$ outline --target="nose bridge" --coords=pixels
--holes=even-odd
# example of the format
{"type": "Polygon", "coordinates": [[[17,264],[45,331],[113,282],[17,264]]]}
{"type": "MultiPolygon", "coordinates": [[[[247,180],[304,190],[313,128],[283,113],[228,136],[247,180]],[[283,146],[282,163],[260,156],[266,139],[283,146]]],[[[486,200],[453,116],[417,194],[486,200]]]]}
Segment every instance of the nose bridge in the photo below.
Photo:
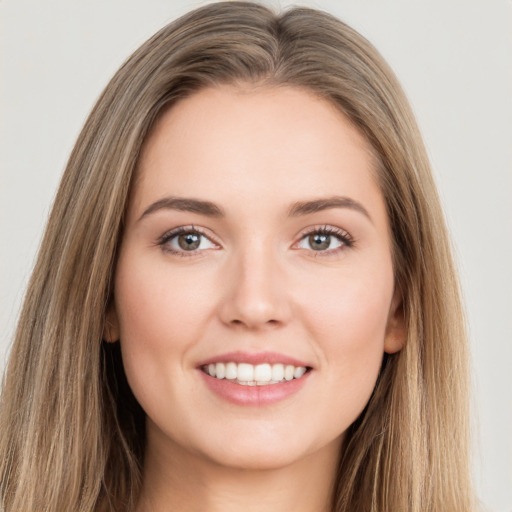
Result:
{"type": "Polygon", "coordinates": [[[262,236],[252,236],[251,240],[236,249],[233,253],[228,265],[229,283],[221,307],[221,316],[223,321],[232,325],[238,325],[242,324],[251,329],[265,326],[283,324],[289,320],[290,308],[282,265],[274,243],[262,236]]]}

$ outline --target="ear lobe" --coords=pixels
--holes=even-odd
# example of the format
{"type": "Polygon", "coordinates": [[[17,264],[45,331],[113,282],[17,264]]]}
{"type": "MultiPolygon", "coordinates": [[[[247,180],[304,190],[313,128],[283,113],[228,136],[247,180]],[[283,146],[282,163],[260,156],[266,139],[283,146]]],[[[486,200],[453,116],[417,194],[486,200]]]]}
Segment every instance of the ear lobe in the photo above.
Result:
{"type": "Polygon", "coordinates": [[[118,320],[117,315],[113,301],[108,308],[105,316],[105,320],[103,332],[103,338],[106,342],[113,343],[118,341],[120,336],[119,333],[119,324],[118,320]]]}
{"type": "Polygon", "coordinates": [[[405,344],[407,336],[407,332],[401,293],[396,289],[391,304],[386,330],[384,345],[384,351],[389,354],[395,353],[401,350],[405,344]]]}

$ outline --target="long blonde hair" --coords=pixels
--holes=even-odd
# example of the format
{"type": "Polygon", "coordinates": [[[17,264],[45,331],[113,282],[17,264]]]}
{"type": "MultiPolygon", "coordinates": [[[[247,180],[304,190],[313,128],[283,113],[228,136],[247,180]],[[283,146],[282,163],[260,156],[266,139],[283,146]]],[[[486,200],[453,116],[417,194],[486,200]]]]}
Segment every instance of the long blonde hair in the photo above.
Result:
{"type": "Polygon", "coordinates": [[[338,19],[314,9],[295,8],[278,15],[263,6],[244,2],[221,2],[195,10],[162,29],[131,56],[109,83],[89,117],[72,152],[57,195],[26,295],[4,381],[0,413],[0,505],[4,511],[132,511],[140,489],[145,437],[144,414],[127,385],[118,348],[102,341],[106,309],[112,295],[112,283],[127,201],[141,147],[157,117],[177,101],[209,85],[244,82],[305,88],[336,104],[369,140],[378,158],[378,180],[386,202],[392,233],[396,285],[401,290],[408,335],[405,347],[399,353],[386,356],[372,397],[363,413],[349,429],[339,463],[338,485],[333,496],[333,510],[339,512],[467,512],[473,508],[468,455],[467,345],[459,289],[444,221],[426,153],[409,105],[391,70],[369,42],[338,19]]]}

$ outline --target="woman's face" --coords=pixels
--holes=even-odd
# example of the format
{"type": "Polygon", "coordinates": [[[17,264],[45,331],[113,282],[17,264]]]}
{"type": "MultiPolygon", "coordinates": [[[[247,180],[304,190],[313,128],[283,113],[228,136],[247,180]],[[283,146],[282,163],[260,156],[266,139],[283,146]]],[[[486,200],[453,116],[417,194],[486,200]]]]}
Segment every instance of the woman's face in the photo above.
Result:
{"type": "Polygon", "coordinates": [[[177,104],[161,118],[144,147],[129,207],[115,278],[115,305],[108,313],[111,340],[119,335],[126,374],[133,392],[147,415],[148,447],[171,456],[178,451],[231,467],[268,468],[286,465],[320,452],[337,452],[344,432],[363,410],[373,390],[384,353],[399,350],[404,340],[399,298],[394,289],[390,233],[383,197],[375,180],[375,164],[369,144],[336,108],[306,91],[288,87],[260,89],[223,87],[205,89],[177,104]]]}

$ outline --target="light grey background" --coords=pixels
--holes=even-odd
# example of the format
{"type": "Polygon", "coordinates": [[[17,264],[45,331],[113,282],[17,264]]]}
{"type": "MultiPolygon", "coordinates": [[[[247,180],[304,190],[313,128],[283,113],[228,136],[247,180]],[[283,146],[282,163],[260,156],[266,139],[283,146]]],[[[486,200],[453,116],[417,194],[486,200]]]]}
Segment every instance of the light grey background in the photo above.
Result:
{"type": "MultiPolygon", "coordinates": [[[[481,498],[491,512],[512,512],[512,66],[512,2],[508,0],[321,0],[297,3],[328,10],[356,28],[375,44],[399,75],[416,113],[430,154],[456,248],[467,305],[474,363],[474,402],[479,428],[475,420],[475,477],[481,498]]],[[[4,363],[20,305],[49,209],[69,152],[95,99],[124,59],[158,28],[191,8],[207,3],[188,0],[0,0],[0,281],[0,371],[4,363]]],[[[286,6],[292,2],[267,1],[273,7],[286,6]]]]}

